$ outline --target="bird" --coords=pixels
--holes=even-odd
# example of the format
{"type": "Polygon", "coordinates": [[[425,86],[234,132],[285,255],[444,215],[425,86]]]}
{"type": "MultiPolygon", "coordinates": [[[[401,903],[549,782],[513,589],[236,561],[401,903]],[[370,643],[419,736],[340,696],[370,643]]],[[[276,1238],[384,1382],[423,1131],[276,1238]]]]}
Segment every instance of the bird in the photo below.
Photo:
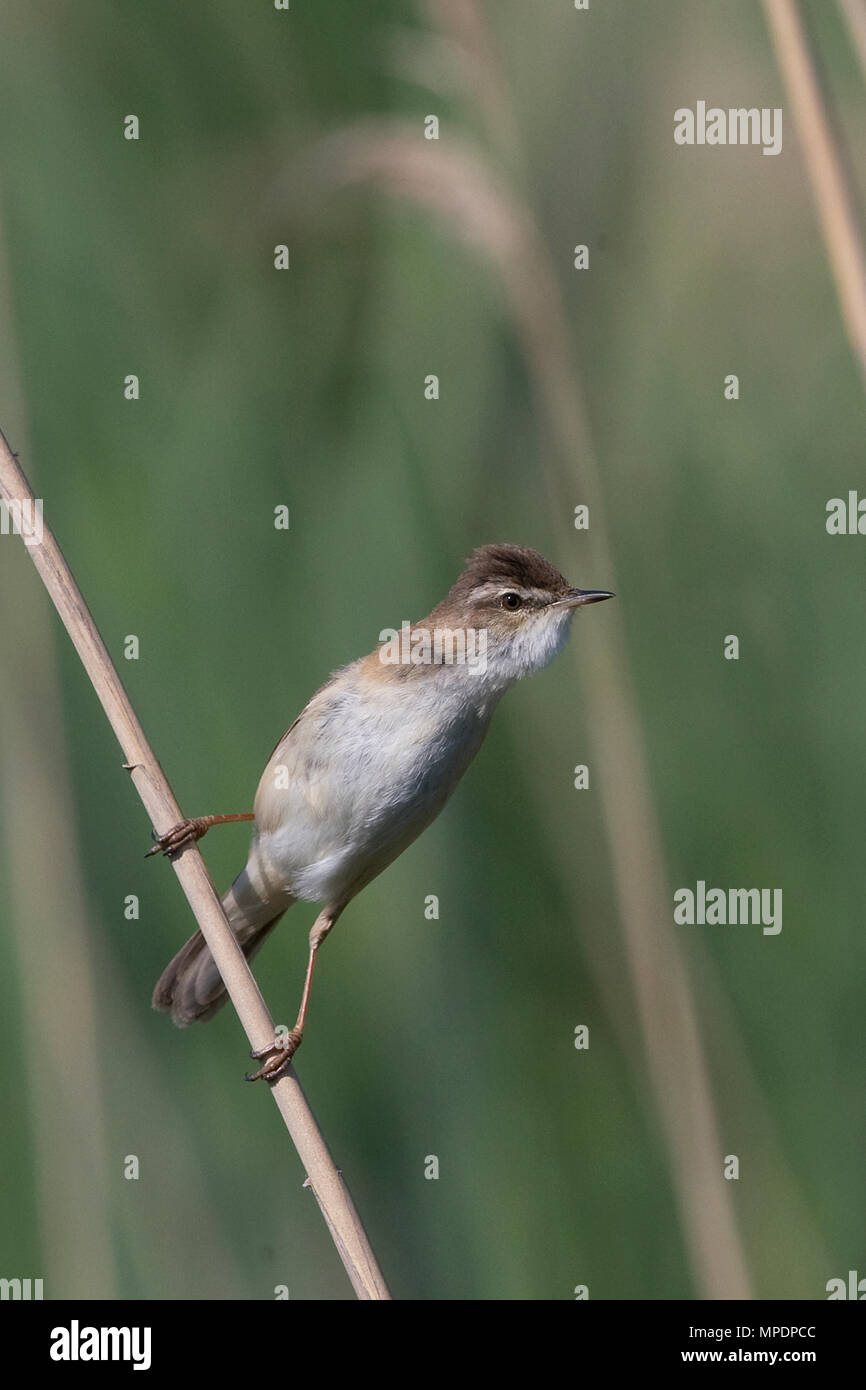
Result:
{"type": "MultiPolygon", "coordinates": [[[[565,645],[577,609],[614,597],[610,591],[575,589],[539,552],[519,544],[485,544],[472,551],[453,586],[425,619],[380,632],[380,644],[365,656],[339,669],[318,689],[276,745],[260,778],[252,812],[190,818],[158,837],[150,853],[176,857],[218,823],[255,821],[247,862],[221,900],[227,920],[248,961],[253,959],[286,911],[301,900],[323,905],[310,932],[306,976],[295,1026],[252,1055],[263,1064],[246,1079],[274,1081],[286,1071],[304,1035],[314,968],[320,946],[350,901],[401,854],[440,813],[481,746],[499,699],[517,681],[546,667],[565,645]]],[[[152,1004],[182,1027],[212,1018],[226,1001],[226,989],[201,932],[197,931],[171,960],[156,983],[152,1004]]]]}

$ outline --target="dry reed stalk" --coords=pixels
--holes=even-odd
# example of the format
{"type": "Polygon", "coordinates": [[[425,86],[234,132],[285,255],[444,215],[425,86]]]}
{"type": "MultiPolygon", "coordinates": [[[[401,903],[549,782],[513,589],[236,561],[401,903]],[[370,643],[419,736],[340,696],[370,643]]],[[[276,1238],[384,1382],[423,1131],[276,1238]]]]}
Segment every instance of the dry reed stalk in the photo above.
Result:
{"type": "MultiPolygon", "coordinates": [[[[124,753],[129,773],[156,830],[161,834],[183,818],[166,778],[149,745],[83,597],[49,527],[43,520],[41,542],[27,546],[29,553],[70,636],[124,753]]],[[[292,1068],[269,1086],[305,1169],[311,1187],[356,1294],[362,1300],[387,1300],[390,1296],[367,1237],[343,1180],[333,1161],[292,1068]]],[[[253,1049],[273,1045],[275,1026],[245,959],[229,927],[197,845],[173,860],[173,867],[227,987],[227,991],[253,1049]]],[[[33,515],[35,497],[4,436],[0,432],[0,498],[18,515],[33,515]]]]}
{"type": "Polygon", "coordinates": [[[797,0],[764,0],[764,7],[776,57],[795,116],[848,339],[866,386],[866,250],[856,211],[855,198],[821,86],[818,69],[797,0]]]}
{"type": "Polygon", "coordinates": [[[866,0],[838,0],[839,6],[843,14],[862,72],[866,77],[866,0]]]}

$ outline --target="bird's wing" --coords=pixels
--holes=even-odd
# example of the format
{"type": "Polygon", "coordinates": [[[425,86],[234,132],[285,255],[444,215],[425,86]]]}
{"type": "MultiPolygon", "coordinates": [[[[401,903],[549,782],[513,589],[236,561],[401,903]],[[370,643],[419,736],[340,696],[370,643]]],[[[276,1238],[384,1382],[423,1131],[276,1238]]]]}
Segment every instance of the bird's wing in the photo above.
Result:
{"type": "Polygon", "coordinates": [[[265,832],[275,829],[289,817],[307,814],[317,819],[326,800],[330,782],[336,774],[326,755],[325,729],[334,692],[335,678],[331,677],[315,693],[275,746],[261,777],[254,804],[255,817],[259,830],[265,832]]]}
{"type": "Polygon", "coordinates": [[[334,684],[336,677],[332,676],[318,688],[314,694],[277,742],[269,755],[268,764],[272,761],[276,753],[288,740],[301,721],[318,700],[322,693],[334,684]]]}

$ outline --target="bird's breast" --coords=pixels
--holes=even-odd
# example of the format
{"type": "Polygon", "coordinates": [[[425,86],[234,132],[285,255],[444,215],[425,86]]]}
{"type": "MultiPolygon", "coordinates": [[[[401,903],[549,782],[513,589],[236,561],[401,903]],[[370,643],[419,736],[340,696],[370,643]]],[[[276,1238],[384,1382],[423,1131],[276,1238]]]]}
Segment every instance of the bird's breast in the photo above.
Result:
{"type": "Polygon", "coordinates": [[[260,782],[255,807],[260,846],[294,895],[318,901],[329,899],[359,875],[375,876],[438,814],[480,746],[490,719],[491,706],[468,700],[448,677],[454,672],[424,672],[420,679],[383,679],[367,658],[339,672],[310,702],[275,751],[260,782]]]}

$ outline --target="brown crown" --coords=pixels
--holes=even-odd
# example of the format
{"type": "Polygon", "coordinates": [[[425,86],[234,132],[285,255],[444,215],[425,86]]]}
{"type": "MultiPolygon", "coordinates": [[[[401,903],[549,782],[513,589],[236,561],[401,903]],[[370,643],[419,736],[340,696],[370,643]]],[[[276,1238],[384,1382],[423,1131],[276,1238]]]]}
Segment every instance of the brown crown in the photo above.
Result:
{"type": "Polygon", "coordinates": [[[509,544],[490,544],[476,548],[468,558],[463,570],[448,595],[448,602],[459,602],[467,598],[478,585],[489,582],[506,584],[511,583],[518,587],[539,589],[563,596],[567,595],[570,586],[558,570],[536,551],[527,547],[509,544]]]}

